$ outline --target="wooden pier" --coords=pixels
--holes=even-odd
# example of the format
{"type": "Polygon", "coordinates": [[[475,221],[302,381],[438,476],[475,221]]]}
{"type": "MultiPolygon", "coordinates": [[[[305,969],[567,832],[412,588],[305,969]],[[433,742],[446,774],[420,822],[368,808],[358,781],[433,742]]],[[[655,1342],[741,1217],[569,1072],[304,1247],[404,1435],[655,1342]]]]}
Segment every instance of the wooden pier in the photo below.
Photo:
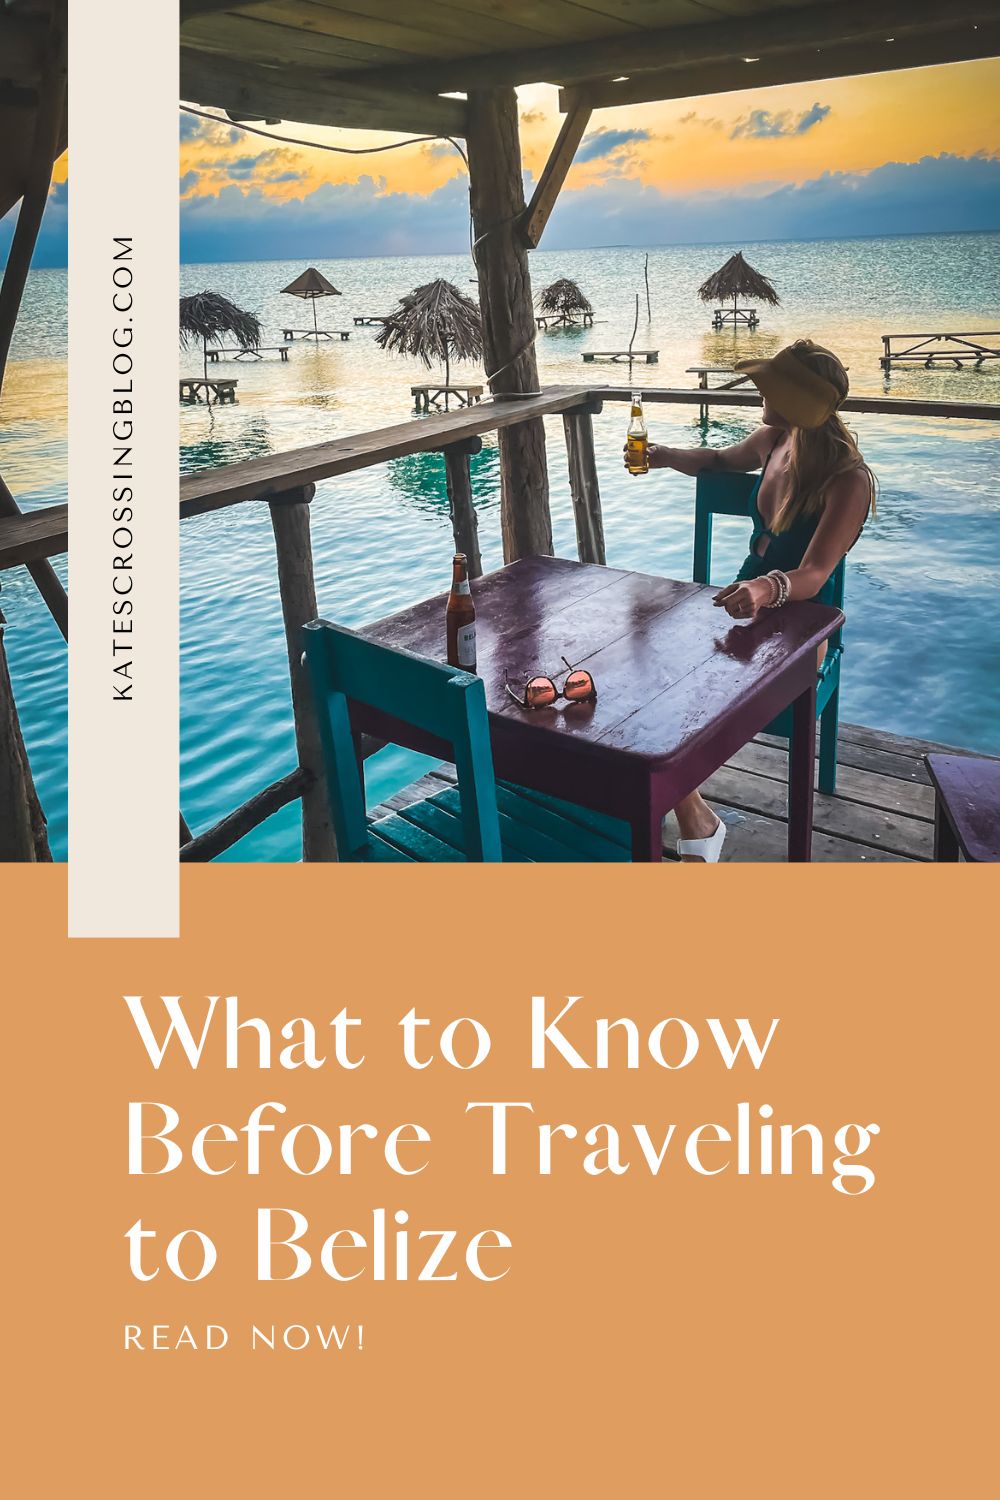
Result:
{"type": "Polygon", "coordinates": [[[255,359],[262,360],[265,353],[273,352],[278,354],[282,362],[288,362],[288,348],[286,344],[281,346],[260,346],[256,349],[248,349],[244,350],[237,347],[214,348],[206,350],[208,362],[217,363],[222,359],[237,361],[245,359],[255,359]]]}
{"type": "MultiPolygon", "coordinates": [[[[834,796],[815,793],[812,859],[821,863],[874,863],[931,862],[934,856],[935,795],[924,758],[927,753],[971,754],[928,742],[849,724],[841,724],[838,745],[838,790],[834,796]]],[[[760,734],[708,780],[702,791],[728,827],[722,862],[786,862],[788,742],[760,734]]],[[[394,813],[405,815],[407,807],[455,782],[454,766],[442,764],[369,812],[370,822],[394,813]]],[[[663,829],[663,859],[676,862],[677,821],[669,815],[663,829]]]]}
{"type": "MultiPolygon", "coordinates": [[[[686,369],[686,374],[698,374],[698,387],[702,390],[729,390],[749,382],[749,376],[744,374],[737,374],[731,366],[695,365],[686,369]],[[708,378],[711,375],[725,375],[732,377],[722,382],[717,386],[711,388],[708,378]]],[[[702,419],[708,418],[708,406],[703,404],[699,409],[699,414],[702,419]]]]}
{"type": "Polygon", "coordinates": [[[179,379],[180,400],[188,404],[195,404],[203,401],[209,404],[232,404],[236,402],[236,389],[238,382],[235,378],[223,378],[183,377],[179,379]]]}
{"type": "Polygon", "coordinates": [[[891,373],[893,365],[921,365],[926,368],[950,364],[960,370],[971,364],[978,371],[984,362],[1000,359],[1000,331],[970,333],[882,334],[883,354],[879,362],[887,376],[891,373]],[[905,341],[906,347],[896,349],[892,347],[894,341],[905,341]]]}
{"type": "Polygon", "coordinates": [[[431,410],[448,410],[451,396],[455,398],[456,404],[460,407],[467,407],[481,401],[484,389],[483,385],[421,384],[410,387],[417,412],[427,412],[431,410]]]}
{"type": "Polygon", "coordinates": [[[347,341],[350,337],[350,331],[344,330],[329,330],[317,329],[311,330],[283,329],[283,336],[286,341],[291,342],[297,339],[302,340],[313,340],[318,341],[322,339],[347,341]]]}
{"type": "Polygon", "coordinates": [[[621,351],[584,351],[581,356],[582,360],[587,363],[598,361],[616,363],[639,361],[644,361],[648,364],[658,363],[659,349],[648,350],[642,349],[627,350],[621,351]]]}

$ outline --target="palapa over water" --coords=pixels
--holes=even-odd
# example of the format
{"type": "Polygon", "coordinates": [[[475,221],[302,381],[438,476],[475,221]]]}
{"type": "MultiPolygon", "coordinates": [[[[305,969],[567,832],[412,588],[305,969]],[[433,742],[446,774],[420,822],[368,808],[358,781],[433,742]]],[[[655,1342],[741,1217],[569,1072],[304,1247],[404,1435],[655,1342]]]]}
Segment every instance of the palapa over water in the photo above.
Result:
{"type": "Polygon", "coordinates": [[[724,302],[732,298],[733,307],[715,315],[715,326],[719,327],[725,321],[746,321],[753,327],[757,321],[756,310],[738,310],[738,298],[743,298],[773,306],[780,305],[780,299],[771,281],[749,264],[741,253],[737,252],[700,286],[698,295],[705,303],[724,302]]]}
{"type": "Polygon", "coordinates": [[[203,347],[204,378],[207,382],[207,342],[229,336],[234,339],[242,351],[249,352],[259,349],[261,334],[260,320],[254,314],[240,309],[226,297],[216,292],[204,292],[180,298],[180,330],[182,343],[187,347],[191,342],[201,339],[203,347]]]}
{"type": "Polygon", "coordinates": [[[563,323],[568,323],[579,317],[584,319],[592,318],[593,312],[592,304],[575,281],[568,278],[560,278],[542,290],[539,304],[541,312],[548,315],[556,315],[563,323]]]}
{"type": "Polygon", "coordinates": [[[314,267],[310,267],[280,291],[282,295],[292,295],[302,299],[311,301],[314,321],[314,335],[318,338],[318,328],[316,310],[316,300],[322,297],[342,295],[338,289],[314,267]]]}
{"type": "Polygon", "coordinates": [[[479,307],[448,280],[439,278],[415,289],[401,298],[398,307],[385,321],[376,338],[378,345],[387,350],[417,357],[430,369],[433,359],[443,360],[445,367],[445,386],[450,380],[450,362],[453,357],[463,361],[479,361],[483,354],[483,326],[479,307]]]}

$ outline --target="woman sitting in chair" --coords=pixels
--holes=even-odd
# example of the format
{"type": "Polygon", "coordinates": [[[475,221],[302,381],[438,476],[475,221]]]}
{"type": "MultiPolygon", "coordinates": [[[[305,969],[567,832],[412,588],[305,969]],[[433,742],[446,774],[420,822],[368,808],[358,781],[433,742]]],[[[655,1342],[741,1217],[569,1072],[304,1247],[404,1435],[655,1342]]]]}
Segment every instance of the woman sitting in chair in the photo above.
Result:
{"type": "MultiPolygon", "coordinates": [[[[778,608],[792,600],[824,601],[824,591],[842,558],[855,543],[875,502],[875,479],[837,410],[849,392],[846,368],[830,351],[808,340],[799,340],[771,358],[739,360],[734,368],[748,375],[763,396],[763,425],[742,442],[724,449],[678,449],[649,444],[649,468],[671,468],[692,477],[705,470],[747,473],[762,469],[749,501],[753,528],[750,550],[736,580],[717,594],[714,603],[736,619],[754,619],[762,610],[778,608]]],[[[725,839],[726,827],[696,790],[675,808],[681,834],[677,847],[682,861],[717,862],[725,839]]]]}

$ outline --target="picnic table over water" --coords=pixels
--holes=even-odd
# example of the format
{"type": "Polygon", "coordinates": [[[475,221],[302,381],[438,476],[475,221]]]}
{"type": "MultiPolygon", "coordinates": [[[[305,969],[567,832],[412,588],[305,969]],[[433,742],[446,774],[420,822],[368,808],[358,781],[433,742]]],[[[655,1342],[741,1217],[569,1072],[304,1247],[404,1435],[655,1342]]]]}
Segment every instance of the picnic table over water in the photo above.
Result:
{"type": "MultiPolygon", "coordinates": [[[[809,860],[811,850],[817,649],[843,622],[841,611],[814,604],[793,604],[749,622],[737,622],[713,604],[713,587],[548,557],[530,557],[484,576],[472,586],[477,612],[478,672],[485,686],[497,776],[627,821],[631,828],[634,860],[660,861],[662,818],[680,799],[700,785],[790,703],[794,706],[794,731],[790,756],[788,859],[809,860]],[[522,709],[505,691],[505,670],[518,682],[538,672],[559,676],[562,656],[592,672],[598,692],[596,703],[544,710],[522,709]]],[[[439,659],[444,656],[445,596],[441,595],[381,620],[364,631],[372,640],[439,659]]],[[[396,720],[354,704],[355,729],[431,754],[448,756],[448,747],[396,720]]]]}

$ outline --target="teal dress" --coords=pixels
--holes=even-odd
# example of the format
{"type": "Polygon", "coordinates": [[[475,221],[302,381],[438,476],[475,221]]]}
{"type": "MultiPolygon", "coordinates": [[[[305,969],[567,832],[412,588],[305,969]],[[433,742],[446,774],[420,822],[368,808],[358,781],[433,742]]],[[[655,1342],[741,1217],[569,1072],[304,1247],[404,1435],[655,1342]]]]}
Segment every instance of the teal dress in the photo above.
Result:
{"type": "MultiPolygon", "coordinates": [[[[777,533],[770,531],[761,516],[758,506],[758,495],[770,457],[770,453],[749,497],[749,511],[753,524],[750,551],[737,576],[737,581],[745,581],[763,576],[775,569],[787,573],[801,565],[821,519],[821,512],[798,517],[787,530],[777,533]],[[763,555],[758,553],[757,545],[762,536],[768,539],[763,555]]],[[[829,604],[833,604],[833,576],[832,573],[811,601],[829,604]]]]}

